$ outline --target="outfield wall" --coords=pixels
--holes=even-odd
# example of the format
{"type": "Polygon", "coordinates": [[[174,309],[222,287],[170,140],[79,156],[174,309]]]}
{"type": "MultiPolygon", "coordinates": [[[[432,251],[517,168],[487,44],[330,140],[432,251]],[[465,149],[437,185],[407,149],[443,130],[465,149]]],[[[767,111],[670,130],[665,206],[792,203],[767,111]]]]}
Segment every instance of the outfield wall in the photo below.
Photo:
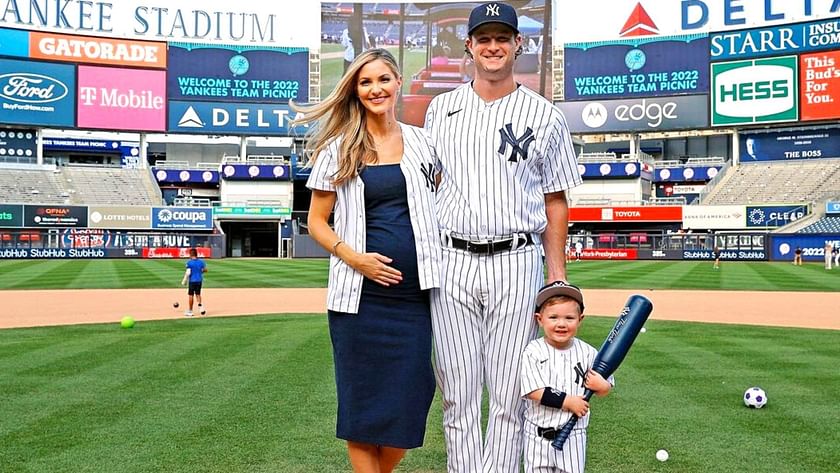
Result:
{"type": "Polygon", "coordinates": [[[0,259],[76,259],[131,258],[141,259],[154,258],[188,258],[190,249],[194,247],[202,258],[224,258],[225,236],[221,234],[195,234],[179,232],[152,233],[94,229],[65,228],[65,229],[1,231],[0,236],[0,259]]]}

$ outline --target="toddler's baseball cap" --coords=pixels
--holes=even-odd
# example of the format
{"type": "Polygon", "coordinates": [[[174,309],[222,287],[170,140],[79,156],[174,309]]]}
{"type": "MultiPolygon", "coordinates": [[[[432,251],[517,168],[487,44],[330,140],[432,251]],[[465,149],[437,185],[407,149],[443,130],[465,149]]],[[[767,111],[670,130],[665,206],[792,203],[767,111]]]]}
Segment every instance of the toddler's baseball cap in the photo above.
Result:
{"type": "Polygon", "coordinates": [[[560,280],[544,285],[539,291],[536,300],[536,307],[538,312],[544,303],[551,297],[560,296],[567,296],[574,300],[580,305],[581,313],[584,311],[584,302],[582,293],[579,287],[560,280]]]}
{"type": "Polygon", "coordinates": [[[491,23],[501,23],[511,28],[517,33],[519,33],[517,15],[515,9],[511,6],[507,4],[499,2],[489,2],[476,7],[471,11],[468,23],[468,34],[470,35],[480,26],[491,23]]]}

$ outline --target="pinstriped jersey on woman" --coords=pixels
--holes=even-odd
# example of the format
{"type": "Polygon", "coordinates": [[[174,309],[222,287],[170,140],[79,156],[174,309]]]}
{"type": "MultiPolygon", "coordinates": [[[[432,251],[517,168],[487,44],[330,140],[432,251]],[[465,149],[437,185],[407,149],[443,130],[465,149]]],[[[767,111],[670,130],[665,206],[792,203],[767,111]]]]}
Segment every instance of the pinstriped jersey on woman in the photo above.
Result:
{"type": "Polygon", "coordinates": [[[571,138],[561,111],[543,97],[525,87],[520,87],[506,96],[489,103],[483,101],[468,82],[451,92],[436,97],[429,106],[425,122],[439,161],[438,166],[442,174],[437,200],[440,228],[464,235],[493,237],[521,233],[542,234],[547,224],[544,194],[566,190],[581,183],[571,138]]]}
{"type": "MultiPolygon", "coordinates": [[[[440,243],[435,213],[434,190],[434,160],[428,139],[422,129],[401,123],[404,147],[400,168],[405,178],[410,219],[415,239],[419,277],[421,289],[435,288],[440,286],[440,243]]],[[[306,186],[312,189],[337,193],[334,211],[334,229],[338,237],[360,254],[366,252],[366,223],[363,180],[357,175],[338,187],[333,184],[333,178],[337,171],[339,144],[337,139],[324,149],[316,158],[306,186]]],[[[363,276],[333,254],[330,259],[330,269],[327,300],[327,308],[333,311],[357,314],[362,290],[363,276]]]]}

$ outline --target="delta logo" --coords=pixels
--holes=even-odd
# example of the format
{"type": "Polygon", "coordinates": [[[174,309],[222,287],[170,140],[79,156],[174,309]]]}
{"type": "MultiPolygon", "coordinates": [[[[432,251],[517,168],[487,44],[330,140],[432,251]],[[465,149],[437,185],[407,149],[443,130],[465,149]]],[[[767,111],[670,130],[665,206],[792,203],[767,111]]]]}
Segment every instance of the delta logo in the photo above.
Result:
{"type": "Polygon", "coordinates": [[[660,30],[640,2],[638,2],[623,26],[619,32],[619,37],[634,37],[660,35],[660,30]]]}

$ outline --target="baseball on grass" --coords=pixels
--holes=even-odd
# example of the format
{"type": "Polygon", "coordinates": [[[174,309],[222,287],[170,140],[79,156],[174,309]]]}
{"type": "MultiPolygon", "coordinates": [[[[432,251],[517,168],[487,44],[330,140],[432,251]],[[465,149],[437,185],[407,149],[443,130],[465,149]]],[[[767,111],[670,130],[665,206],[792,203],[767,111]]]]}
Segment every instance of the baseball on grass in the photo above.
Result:
{"type": "Polygon", "coordinates": [[[173,303],[173,307],[177,309],[179,306],[179,301],[178,303],[177,301],[173,303]]]}
{"type": "Polygon", "coordinates": [[[641,333],[645,333],[646,332],[646,328],[644,327],[643,326],[640,330],[641,333]]]}
{"type": "Polygon", "coordinates": [[[665,450],[661,449],[656,452],[656,459],[662,462],[667,461],[669,457],[669,453],[665,450]]]}
{"type": "Polygon", "coordinates": [[[121,327],[125,329],[127,329],[132,328],[135,324],[135,323],[134,319],[130,316],[124,316],[121,320],[121,327]]]}

